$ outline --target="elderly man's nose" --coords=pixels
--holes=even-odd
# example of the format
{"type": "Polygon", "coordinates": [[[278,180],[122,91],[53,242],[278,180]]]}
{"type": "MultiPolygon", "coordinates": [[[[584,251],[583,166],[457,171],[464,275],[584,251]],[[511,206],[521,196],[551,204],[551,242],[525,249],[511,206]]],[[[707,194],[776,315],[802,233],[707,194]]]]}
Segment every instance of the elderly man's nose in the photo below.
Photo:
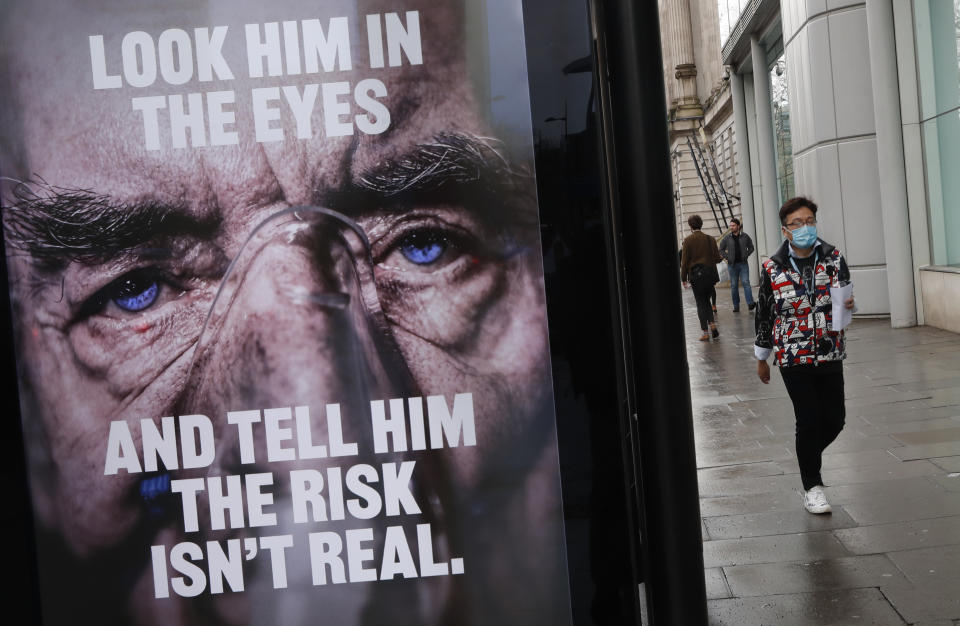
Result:
{"type": "Polygon", "coordinates": [[[398,352],[383,347],[390,342],[371,307],[369,267],[336,225],[323,228],[296,224],[267,233],[244,246],[223,282],[196,350],[188,401],[197,409],[216,412],[284,406],[342,403],[360,409],[371,400],[398,396],[409,380],[400,364],[385,362],[398,352]]]}

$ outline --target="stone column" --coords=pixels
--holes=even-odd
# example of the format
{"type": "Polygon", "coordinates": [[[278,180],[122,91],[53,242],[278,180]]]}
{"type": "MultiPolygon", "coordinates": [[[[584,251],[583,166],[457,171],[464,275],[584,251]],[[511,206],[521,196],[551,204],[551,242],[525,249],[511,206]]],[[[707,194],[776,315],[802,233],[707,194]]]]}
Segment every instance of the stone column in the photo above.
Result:
{"type": "Polygon", "coordinates": [[[776,161],[772,125],[772,112],[769,76],[766,63],[766,53],[757,36],[752,34],[750,41],[753,71],[758,152],[762,189],[758,212],[762,212],[764,216],[765,234],[768,253],[772,254],[778,247],[782,239],[780,231],[778,192],[776,176],[776,161]]]}
{"type": "Polygon", "coordinates": [[[894,328],[917,325],[917,316],[909,218],[900,105],[892,0],[872,0],[866,4],[866,11],[876,133],[887,282],[889,297],[891,324],[894,328]]]}
{"type": "MultiPolygon", "coordinates": [[[[735,72],[731,71],[730,78],[730,86],[734,117],[734,134],[736,142],[737,160],[737,172],[740,194],[740,207],[743,225],[747,232],[755,242],[762,234],[757,228],[754,211],[753,184],[750,169],[749,142],[749,135],[742,77],[735,72]]],[[[758,262],[759,252],[755,252],[748,260],[752,282],[758,280],[758,262]]]]}
{"type": "Polygon", "coordinates": [[[695,61],[690,13],[689,0],[668,0],[669,18],[668,32],[671,39],[671,49],[676,63],[675,68],[675,77],[678,81],[679,89],[676,117],[684,118],[689,117],[702,117],[703,111],[697,92],[696,78],[697,72],[695,61]]]}

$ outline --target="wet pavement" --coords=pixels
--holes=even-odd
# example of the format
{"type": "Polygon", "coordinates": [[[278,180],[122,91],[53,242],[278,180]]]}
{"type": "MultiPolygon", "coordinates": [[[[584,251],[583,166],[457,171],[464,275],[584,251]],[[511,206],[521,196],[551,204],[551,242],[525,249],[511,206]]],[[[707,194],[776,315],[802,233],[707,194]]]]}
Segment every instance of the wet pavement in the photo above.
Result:
{"type": "Polygon", "coordinates": [[[739,626],[779,624],[854,624],[960,626],[960,335],[928,327],[892,330],[887,319],[855,319],[848,333],[847,358],[844,367],[847,415],[845,429],[824,454],[822,473],[833,514],[812,516],[802,508],[799,472],[794,447],[792,407],[778,372],[773,371],[769,386],[758,381],[753,353],[753,317],[745,307],[733,314],[729,288],[718,286],[719,340],[702,344],[691,291],[683,293],[697,454],[705,566],[710,624],[739,626]]]}

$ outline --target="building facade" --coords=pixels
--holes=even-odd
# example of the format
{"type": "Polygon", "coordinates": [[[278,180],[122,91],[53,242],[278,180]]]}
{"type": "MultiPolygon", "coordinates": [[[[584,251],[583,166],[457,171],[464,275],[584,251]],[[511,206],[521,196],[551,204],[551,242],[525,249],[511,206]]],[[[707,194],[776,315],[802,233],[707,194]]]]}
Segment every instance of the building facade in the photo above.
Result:
{"type": "MultiPolygon", "coordinates": [[[[791,195],[807,195],[820,205],[819,228],[822,236],[842,249],[851,264],[860,314],[889,315],[894,327],[923,323],[960,332],[960,164],[960,0],[688,0],[702,14],[715,7],[721,62],[727,69],[736,149],[737,190],[748,233],[752,228],[761,258],[770,254],[782,241],[776,209],[791,195]]],[[[665,47],[670,37],[669,22],[662,25],[665,47]]]]}
{"type": "Polygon", "coordinates": [[[678,236],[680,240],[689,233],[686,221],[689,216],[699,213],[704,221],[704,232],[717,236],[726,230],[730,216],[740,216],[737,168],[738,151],[735,144],[732,103],[728,71],[721,63],[718,12],[715,3],[690,0],[659,0],[666,91],[670,133],[671,157],[678,236]]]}

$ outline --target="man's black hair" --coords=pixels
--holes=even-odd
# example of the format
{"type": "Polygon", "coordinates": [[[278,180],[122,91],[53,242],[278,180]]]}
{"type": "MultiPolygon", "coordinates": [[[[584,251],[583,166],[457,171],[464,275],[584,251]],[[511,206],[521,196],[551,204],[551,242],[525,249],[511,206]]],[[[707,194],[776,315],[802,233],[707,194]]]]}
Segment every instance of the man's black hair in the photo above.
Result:
{"type": "Polygon", "coordinates": [[[818,208],[816,204],[808,198],[802,196],[798,196],[790,199],[783,203],[779,211],[779,217],[782,225],[786,225],[786,218],[792,213],[804,207],[808,208],[816,215],[818,208]]]}

